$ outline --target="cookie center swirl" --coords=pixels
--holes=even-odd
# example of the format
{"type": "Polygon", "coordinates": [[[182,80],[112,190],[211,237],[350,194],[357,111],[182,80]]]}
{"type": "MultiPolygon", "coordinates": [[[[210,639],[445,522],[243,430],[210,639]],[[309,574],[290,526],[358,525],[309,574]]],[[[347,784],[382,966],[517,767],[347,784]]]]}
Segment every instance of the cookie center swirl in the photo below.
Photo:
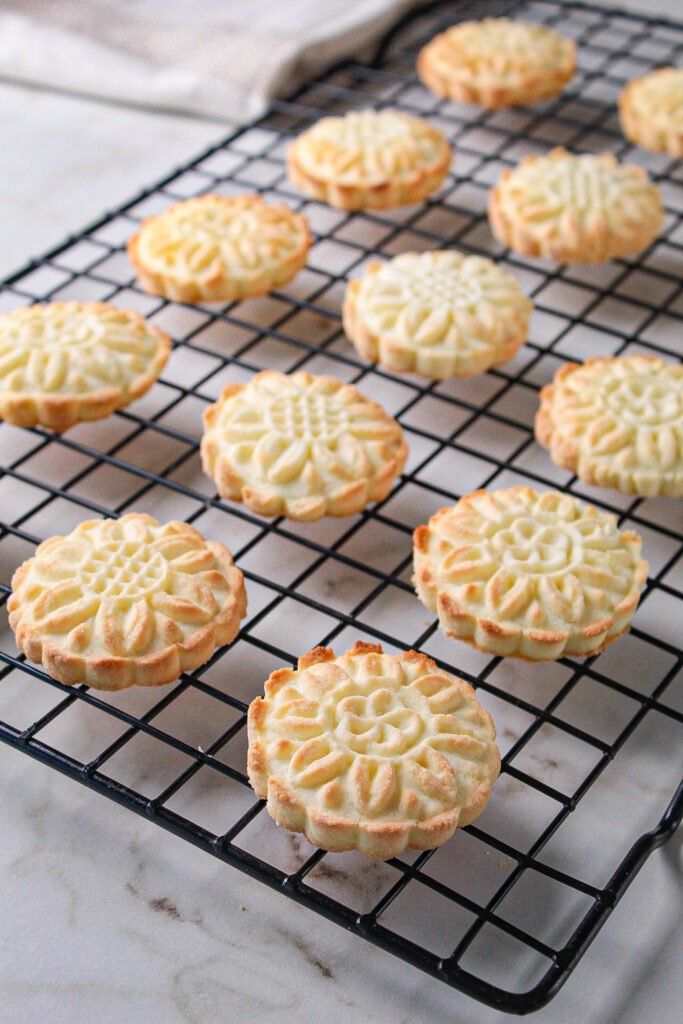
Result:
{"type": "Polygon", "coordinates": [[[503,565],[517,572],[521,572],[527,575],[543,575],[566,571],[569,566],[580,560],[581,550],[581,541],[577,532],[568,524],[559,525],[542,523],[530,517],[520,516],[508,527],[498,531],[491,540],[491,545],[498,555],[503,565]]]}
{"type": "Polygon", "coordinates": [[[348,429],[349,422],[348,411],[340,404],[321,394],[299,393],[280,396],[273,401],[268,410],[270,425],[282,435],[309,441],[320,440],[328,442],[337,438],[348,429]]]}
{"type": "Polygon", "coordinates": [[[437,305],[446,305],[460,309],[473,306],[481,301],[483,296],[483,291],[481,283],[474,275],[469,276],[457,271],[441,269],[435,269],[429,272],[412,279],[407,284],[407,291],[410,299],[421,303],[426,302],[437,305]]]}
{"type": "Polygon", "coordinates": [[[353,695],[342,698],[335,710],[334,734],[341,747],[356,753],[390,758],[399,757],[416,745],[422,738],[425,727],[423,719],[414,711],[406,706],[397,692],[384,688],[375,691],[369,696],[353,695]]]}
{"type": "Polygon", "coordinates": [[[681,419],[683,415],[683,382],[661,377],[638,375],[619,380],[610,380],[604,388],[603,398],[606,405],[623,421],[635,426],[650,425],[654,426],[681,419]]]}
{"type": "Polygon", "coordinates": [[[161,554],[148,548],[140,547],[131,541],[121,540],[104,544],[93,549],[79,571],[84,591],[96,594],[114,603],[129,602],[148,597],[165,586],[168,573],[168,564],[161,554]]]}

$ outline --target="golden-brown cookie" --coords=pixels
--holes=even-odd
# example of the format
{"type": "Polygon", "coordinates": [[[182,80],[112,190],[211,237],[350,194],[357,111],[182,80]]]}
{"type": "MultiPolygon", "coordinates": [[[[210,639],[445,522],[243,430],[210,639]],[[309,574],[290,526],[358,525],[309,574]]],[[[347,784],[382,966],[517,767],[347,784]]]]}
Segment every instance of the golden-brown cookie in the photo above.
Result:
{"type": "Polygon", "coordinates": [[[423,119],[397,110],[386,109],[377,112],[370,110],[349,113],[344,116],[323,118],[298,137],[289,148],[287,162],[289,177],[298,188],[313,198],[343,209],[352,210],[392,207],[420,202],[439,187],[448,173],[452,156],[451,149],[443,134],[423,119]]]}
{"type": "Polygon", "coordinates": [[[486,18],[480,21],[469,21],[453,26],[430,41],[420,52],[417,64],[418,74],[426,86],[439,96],[466,103],[476,103],[488,109],[530,104],[556,96],[573,76],[576,63],[576,45],[546,26],[503,18],[486,18]]]}
{"type": "Polygon", "coordinates": [[[522,293],[515,279],[487,258],[447,250],[400,254],[386,263],[371,263],[365,268],[364,276],[348,284],[343,309],[345,333],[364,357],[394,372],[415,372],[427,378],[441,379],[472,376],[511,359],[526,339],[532,304],[522,293]]]}
{"type": "Polygon", "coordinates": [[[626,85],[619,98],[619,110],[622,129],[628,139],[638,145],[653,151],[666,153],[675,158],[683,157],[683,68],[666,67],[632,80],[626,85]]]}
{"type": "Polygon", "coordinates": [[[248,767],[250,782],[276,822],[291,831],[304,832],[311,843],[329,851],[359,850],[371,858],[383,860],[400,855],[406,848],[425,850],[438,847],[451,837],[457,827],[469,824],[484,810],[501,765],[493,723],[468,684],[437,667],[427,656],[411,651],[397,655],[384,653],[379,645],[360,643],[338,658],[331,649],[317,648],[300,659],[296,670],[285,668],[273,672],[265,685],[265,698],[257,697],[250,705],[248,719],[249,746],[248,767]]]}
{"type": "Polygon", "coordinates": [[[268,204],[258,194],[234,198],[217,195],[204,195],[174,204],[160,214],[146,219],[128,242],[128,254],[143,288],[148,292],[182,302],[235,301],[264,294],[290,281],[305,264],[311,241],[306,218],[281,204],[268,204]]]}
{"type": "Polygon", "coordinates": [[[647,578],[648,564],[641,559],[642,539],[631,530],[619,531],[616,517],[556,491],[540,492],[521,486],[490,492],[479,490],[462,498],[455,506],[442,509],[414,533],[415,585],[422,604],[437,614],[442,631],[488,653],[534,661],[554,660],[564,655],[581,656],[596,654],[627,630],[647,578]]]}
{"type": "Polygon", "coordinates": [[[543,156],[531,155],[523,158],[514,170],[505,170],[489,197],[489,218],[494,237],[522,255],[548,258],[561,262],[594,263],[610,260],[637,252],[649,245],[661,231],[664,217],[660,192],[640,166],[619,163],[611,153],[575,155],[560,147],[543,156]]]}
{"type": "Polygon", "coordinates": [[[385,499],[408,454],[401,427],[377,404],[364,397],[355,387],[328,376],[313,376],[302,371],[289,375],[274,371],[261,371],[247,384],[232,384],[225,388],[218,402],[205,411],[201,454],[205,472],[215,481],[221,497],[245,502],[255,513],[266,516],[284,515],[297,520],[313,520],[325,515],[342,516],[358,513],[369,503],[385,499]]]}
{"type": "Polygon", "coordinates": [[[68,536],[54,536],[40,544],[34,556],[15,570],[8,606],[10,627],[15,631],[17,645],[32,662],[41,663],[48,674],[66,685],[85,684],[101,690],[120,690],[134,685],[155,686],[173,682],[181,672],[195,670],[212,656],[216,648],[232,641],[247,610],[242,573],[234,566],[229,550],[220,543],[205,540],[197,530],[183,522],[158,523],[152,516],[130,513],[117,520],[104,519],[81,522],[68,536]]]}
{"type": "Polygon", "coordinates": [[[164,332],[146,322],[139,313],[121,309],[106,303],[68,301],[20,308],[0,316],[0,418],[23,427],[42,425],[60,433],[79,422],[103,418],[143,395],[156,381],[168,358],[171,348],[170,339],[164,332]]]}
{"type": "Polygon", "coordinates": [[[535,423],[536,439],[548,450],[554,463],[575,472],[585,483],[615,488],[625,494],[683,496],[683,364],[669,364],[654,356],[636,355],[624,357],[600,357],[589,359],[584,364],[568,363],[557,372],[553,382],[542,389],[540,406],[535,423]]]}

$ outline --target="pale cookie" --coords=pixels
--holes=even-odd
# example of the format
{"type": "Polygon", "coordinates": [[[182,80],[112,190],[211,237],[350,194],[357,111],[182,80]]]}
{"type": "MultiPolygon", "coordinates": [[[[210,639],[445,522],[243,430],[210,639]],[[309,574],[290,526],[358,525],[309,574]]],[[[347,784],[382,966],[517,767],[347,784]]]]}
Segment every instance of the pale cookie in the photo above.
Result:
{"type": "Polygon", "coordinates": [[[343,310],[344,327],[347,335],[364,357],[392,371],[417,373],[427,378],[442,379],[479,374],[510,359],[526,340],[532,304],[522,293],[515,279],[486,258],[452,251],[399,254],[388,263],[369,263],[362,278],[351,282],[347,288],[343,310]]]}
{"type": "Polygon", "coordinates": [[[641,557],[642,540],[634,531],[618,531],[617,518],[555,491],[542,493],[520,486],[491,492],[477,491],[462,498],[455,506],[442,509],[414,533],[415,586],[422,604],[437,614],[442,631],[488,653],[534,661],[554,660],[563,656],[594,655],[627,630],[647,578],[648,565],[641,557]]]}
{"type": "Polygon", "coordinates": [[[649,245],[661,231],[664,218],[660,192],[641,167],[618,163],[611,153],[575,155],[560,147],[553,150],[546,156],[529,155],[513,170],[506,169],[489,196],[489,218],[494,237],[522,255],[548,258],[561,262],[596,263],[635,253],[649,245]]]}
{"type": "Polygon", "coordinates": [[[134,685],[155,686],[173,682],[181,672],[195,670],[212,656],[216,648],[232,641],[247,610],[242,573],[234,567],[229,550],[220,543],[205,540],[196,529],[180,521],[161,525],[149,515],[129,514],[117,520],[105,519],[81,522],[68,536],[54,536],[39,545],[34,556],[17,568],[12,580],[13,592],[8,602],[9,620],[18,646],[31,661],[42,664],[48,674],[66,685],[86,684],[100,690],[120,690],[134,685]]]}
{"type": "Polygon", "coordinates": [[[635,355],[624,357],[601,357],[588,359],[584,364],[568,363],[555,374],[554,382],[541,390],[541,403],[535,422],[536,439],[548,450],[554,463],[575,473],[588,484],[615,488],[624,493],[650,497],[658,495],[683,496],[683,364],[671,365],[654,356],[635,355]]]}
{"type": "Polygon", "coordinates": [[[653,151],[662,152],[676,158],[683,158],[683,69],[667,67],[630,81],[619,96],[619,111],[622,130],[629,140],[642,147],[653,151]]]}
{"type": "Polygon", "coordinates": [[[143,288],[148,292],[182,302],[235,301],[264,294],[290,281],[305,264],[311,241],[306,218],[283,205],[268,205],[258,194],[233,198],[216,195],[204,195],[172,205],[162,213],[143,220],[139,230],[128,242],[128,254],[143,288]]]}
{"type": "Polygon", "coordinates": [[[60,433],[79,422],[103,418],[143,395],[156,381],[168,358],[171,348],[170,339],[164,332],[146,322],[139,313],[120,309],[105,303],[83,303],[70,301],[20,308],[0,316],[0,418],[22,427],[45,426],[60,433]]]}
{"type": "Polygon", "coordinates": [[[522,21],[511,21],[506,18],[486,18],[480,21],[469,21],[453,26],[430,41],[419,54],[417,64],[418,74],[425,85],[439,96],[466,103],[476,103],[488,109],[530,104],[556,96],[573,76],[576,64],[576,44],[544,26],[522,21]]]}
{"type": "Polygon", "coordinates": [[[442,133],[423,119],[396,110],[365,111],[321,119],[296,139],[289,148],[287,162],[289,176],[294,185],[313,198],[343,209],[352,210],[392,207],[420,202],[439,187],[448,173],[452,156],[451,148],[442,133]]]}
{"type": "Polygon", "coordinates": [[[218,402],[205,411],[201,453],[204,470],[214,481],[221,497],[245,502],[252,511],[265,516],[283,515],[297,520],[315,520],[325,515],[344,516],[359,512],[369,503],[385,499],[406,461],[407,448],[401,427],[381,407],[361,394],[356,387],[329,376],[313,376],[303,371],[288,375],[275,371],[261,371],[247,385],[235,383],[225,388],[218,402]]]}
{"type": "Polygon", "coordinates": [[[411,651],[398,655],[384,654],[380,645],[358,643],[340,658],[327,648],[317,648],[299,659],[297,671],[287,668],[273,672],[265,685],[265,698],[257,697],[250,705],[248,717],[248,773],[251,784],[275,821],[289,831],[304,832],[310,843],[329,851],[359,850],[373,859],[384,860],[400,855],[406,848],[424,850],[438,847],[483,811],[501,766],[493,722],[467,683],[440,669],[425,655],[411,651]]]}

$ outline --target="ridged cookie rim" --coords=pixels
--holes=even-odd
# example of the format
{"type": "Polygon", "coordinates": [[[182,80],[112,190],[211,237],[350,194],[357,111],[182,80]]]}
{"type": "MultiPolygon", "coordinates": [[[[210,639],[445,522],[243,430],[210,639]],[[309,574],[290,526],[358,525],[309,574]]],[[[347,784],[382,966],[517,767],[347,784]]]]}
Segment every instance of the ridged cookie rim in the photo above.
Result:
{"type": "Polygon", "coordinates": [[[628,471],[619,469],[616,465],[592,463],[588,453],[583,453],[576,444],[557,429],[553,414],[553,407],[558,392],[565,380],[579,370],[627,361],[644,360],[667,367],[676,366],[654,355],[642,354],[634,356],[608,356],[590,357],[582,363],[570,362],[559,368],[551,382],[540,390],[540,404],[535,416],[534,427],[535,438],[547,451],[553,463],[576,474],[583,482],[590,485],[613,488],[624,494],[646,497],[683,497],[683,466],[670,482],[664,474],[652,472],[656,485],[643,480],[643,474],[638,470],[628,471]]]}
{"type": "Polygon", "coordinates": [[[465,22],[452,26],[432,38],[419,52],[417,62],[418,76],[426,87],[437,96],[459,102],[478,105],[486,109],[499,109],[529,105],[556,97],[574,76],[576,69],[576,47],[573,41],[547,27],[524,21],[516,22],[506,18],[486,18],[479,21],[465,22]],[[500,80],[495,83],[477,82],[474,74],[459,76],[446,73],[437,60],[435,55],[439,47],[464,25],[481,24],[489,21],[506,22],[544,28],[565,44],[566,56],[565,62],[552,70],[530,71],[516,83],[506,84],[500,80]]]}
{"type": "MultiPolygon", "coordinates": [[[[58,538],[67,539],[69,535],[54,535],[39,544],[35,553],[15,570],[11,582],[12,592],[8,600],[9,624],[19,648],[31,662],[41,665],[47,674],[65,686],[84,684],[96,690],[112,692],[127,689],[132,686],[153,687],[171,684],[184,672],[195,670],[209,660],[217,649],[232,642],[238,634],[241,621],[246,614],[247,600],[243,574],[234,564],[231,551],[219,541],[208,541],[196,529],[181,521],[171,520],[163,524],[147,513],[129,513],[114,521],[119,523],[136,520],[152,526],[176,526],[199,535],[207,548],[226,565],[230,578],[230,595],[215,618],[190,634],[183,643],[170,644],[149,655],[126,657],[113,655],[90,657],[63,651],[58,644],[49,641],[32,620],[23,621],[20,589],[44,545],[58,538]]],[[[83,520],[71,533],[82,527],[100,523],[102,519],[83,520]]]]}
{"type": "Polygon", "coordinates": [[[592,505],[556,490],[538,491],[533,488],[521,485],[491,491],[482,488],[465,495],[452,506],[444,506],[431,516],[427,524],[420,524],[413,533],[414,585],[421,603],[438,617],[439,626],[444,635],[457,639],[484,653],[534,663],[554,661],[566,656],[583,657],[596,655],[628,631],[647,579],[649,565],[641,556],[643,539],[633,530],[620,531],[620,538],[638,549],[638,560],[634,567],[632,587],[611,614],[578,630],[535,630],[515,626],[507,628],[493,618],[480,616],[454,604],[448,595],[441,594],[435,583],[428,552],[432,526],[435,521],[453,513],[461,505],[464,509],[473,497],[493,495],[500,492],[540,496],[551,493],[570,498],[586,510],[609,518],[612,514],[600,512],[592,505]]]}
{"type": "Polygon", "coordinates": [[[317,848],[333,852],[358,851],[373,860],[387,861],[409,849],[425,850],[437,848],[450,839],[458,827],[466,827],[482,813],[490,799],[491,791],[500,771],[500,753],[496,743],[495,725],[490,715],[480,703],[473,688],[453,673],[446,673],[466,691],[468,700],[474,701],[481,710],[488,730],[491,756],[487,777],[473,792],[469,801],[456,810],[446,811],[420,821],[404,818],[386,822],[356,821],[325,811],[308,812],[306,806],[286,786],[270,775],[266,750],[263,742],[264,724],[269,698],[288,682],[296,673],[321,662],[336,661],[339,657],[378,654],[425,665],[425,672],[441,671],[433,660],[423,653],[410,650],[394,655],[384,652],[380,644],[356,641],[354,646],[339,656],[330,648],[317,647],[298,659],[296,671],[288,668],[274,670],[265,682],[264,697],[258,696],[251,702],[248,712],[248,751],[247,768],[250,784],[259,798],[266,800],[268,813],[278,825],[292,832],[303,833],[308,841],[317,848]]]}
{"type": "Polygon", "coordinates": [[[492,233],[496,240],[520,255],[553,260],[558,263],[575,263],[594,264],[606,262],[638,253],[654,242],[661,232],[664,221],[664,212],[659,188],[649,177],[644,169],[634,164],[620,164],[611,152],[574,154],[559,145],[546,154],[529,154],[523,157],[514,168],[506,168],[488,195],[488,218],[492,233]],[[566,157],[575,159],[594,158],[615,166],[629,168],[645,181],[650,188],[656,214],[651,223],[643,221],[640,232],[626,239],[611,229],[599,231],[593,230],[591,238],[582,238],[580,232],[574,241],[566,234],[556,243],[539,238],[523,219],[510,216],[505,211],[504,193],[507,184],[518,170],[531,164],[566,157]]]}
{"type": "Polygon", "coordinates": [[[634,102],[634,95],[644,82],[664,72],[675,71],[679,73],[683,83],[683,69],[672,66],[666,66],[630,80],[620,93],[618,102],[620,123],[624,136],[639,147],[658,153],[664,153],[674,158],[683,158],[683,129],[677,131],[673,128],[666,130],[664,139],[662,139],[662,130],[656,120],[641,117],[634,102]]]}
{"type": "MultiPolygon", "coordinates": [[[[350,211],[358,211],[366,209],[386,209],[419,203],[439,188],[448,174],[453,156],[453,149],[444,135],[424,118],[398,111],[403,116],[426,124],[443,145],[442,157],[426,168],[416,168],[414,172],[402,180],[395,179],[374,185],[351,185],[333,181],[327,181],[308,172],[297,158],[297,150],[307,135],[319,121],[298,136],[289,146],[286,159],[287,173],[292,184],[309,197],[339,209],[350,211]]],[[[340,120],[347,115],[320,119],[321,120],[340,120]]]]}
{"type": "Polygon", "coordinates": [[[408,454],[408,448],[402,427],[380,404],[368,398],[355,387],[329,375],[314,375],[304,371],[288,374],[273,370],[261,370],[246,383],[235,382],[224,387],[217,401],[203,412],[203,431],[200,448],[203,471],[215,484],[221,498],[243,503],[255,514],[270,518],[279,516],[298,521],[315,521],[325,516],[344,517],[361,512],[370,504],[380,501],[387,497],[395,480],[403,470],[408,454]],[[213,437],[214,424],[224,403],[232,397],[242,392],[257,380],[273,376],[278,377],[301,376],[313,382],[321,376],[335,381],[340,387],[351,388],[379,414],[378,419],[395,424],[400,442],[391,459],[386,460],[380,473],[371,478],[359,478],[349,483],[344,493],[333,495],[313,495],[306,498],[289,499],[274,492],[274,488],[260,489],[251,485],[220,449],[220,445],[213,437]]]}
{"type": "Polygon", "coordinates": [[[79,394],[58,394],[51,392],[30,391],[17,393],[0,391],[0,420],[25,428],[41,426],[60,434],[81,422],[89,422],[105,418],[143,396],[157,381],[167,362],[172,350],[172,342],[168,334],[152,324],[138,311],[122,308],[107,302],[82,302],[75,300],[64,300],[19,307],[0,316],[0,322],[22,311],[53,309],[88,309],[95,312],[114,310],[130,317],[132,321],[144,325],[145,330],[157,340],[155,356],[148,370],[134,378],[125,391],[119,387],[109,387],[79,394]]]}
{"type": "MultiPolygon", "coordinates": [[[[518,351],[528,338],[528,322],[534,305],[519,288],[519,295],[527,302],[527,314],[526,319],[521,313],[512,317],[515,327],[505,345],[494,352],[495,346],[492,342],[490,346],[492,356],[490,360],[479,361],[476,365],[465,356],[454,353],[451,367],[447,373],[430,373],[419,367],[419,350],[414,346],[399,347],[383,336],[372,331],[361,316],[358,307],[358,297],[364,280],[378,272],[394,260],[376,261],[367,264],[361,277],[349,281],[346,288],[342,309],[342,320],[345,333],[358,352],[370,362],[394,373],[414,373],[428,380],[464,379],[484,373],[509,361],[518,351]]],[[[399,255],[421,256],[426,253],[408,252],[399,255]]],[[[485,257],[478,257],[495,266],[495,262],[485,257]]],[[[431,254],[449,250],[427,250],[431,254]]]]}
{"type": "Polygon", "coordinates": [[[308,252],[313,242],[308,221],[304,214],[292,210],[284,203],[268,203],[257,193],[240,196],[224,196],[213,193],[206,194],[173,203],[160,213],[145,218],[127,242],[127,254],[141,286],[147,293],[184,303],[211,302],[234,302],[265,295],[292,280],[306,264],[308,252]],[[265,267],[260,277],[251,282],[238,282],[227,273],[222,271],[206,281],[194,276],[155,271],[146,264],[140,252],[141,237],[145,231],[171,210],[189,204],[206,204],[207,200],[211,204],[256,205],[282,211],[284,218],[298,227],[301,237],[300,245],[284,260],[270,268],[265,267]]]}

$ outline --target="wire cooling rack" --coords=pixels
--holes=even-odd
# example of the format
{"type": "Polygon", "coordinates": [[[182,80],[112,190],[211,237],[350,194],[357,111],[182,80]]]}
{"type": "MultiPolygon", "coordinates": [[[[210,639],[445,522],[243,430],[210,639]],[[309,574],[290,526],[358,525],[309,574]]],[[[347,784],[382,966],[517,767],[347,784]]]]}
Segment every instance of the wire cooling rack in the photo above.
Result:
{"type": "Polygon", "coordinates": [[[347,62],[183,168],[9,279],[0,297],[4,309],[43,299],[107,300],[140,310],[172,335],[176,346],[162,381],[145,398],[106,421],[78,426],[64,436],[0,426],[0,738],[204,849],[430,974],[488,1004],[519,1014],[541,1007],[557,992],[651,851],[672,834],[683,812],[680,755],[683,716],[681,502],[630,498],[589,488],[553,465],[531,436],[538,390],[564,361],[596,354],[653,351],[670,358],[680,354],[683,335],[683,165],[631,149],[619,132],[614,103],[625,80],[660,64],[682,62],[683,27],[571,3],[467,4],[467,17],[505,13],[551,24],[579,44],[580,70],[565,95],[536,108],[486,112],[433,98],[414,78],[415,52],[428,38],[462,16],[463,4],[442,3],[414,15],[393,32],[373,67],[347,62]],[[373,865],[355,854],[327,855],[274,825],[246,779],[246,708],[271,670],[321,642],[343,651],[358,637],[382,641],[389,650],[418,647],[474,683],[498,726],[504,769],[485,814],[438,851],[373,865]],[[170,688],[109,694],[63,687],[17,655],[4,610],[12,572],[41,539],[94,515],[117,515],[134,509],[186,520],[231,547],[247,579],[251,611],[237,642],[170,688]],[[475,487],[517,483],[563,488],[613,511],[642,534],[652,572],[631,633],[598,657],[536,666],[486,656],[442,637],[410,589],[411,528],[475,487]],[[200,414],[226,383],[265,367],[330,373],[358,383],[402,422],[412,451],[406,471],[385,502],[353,518],[308,524],[260,520],[238,505],[221,502],[200,469],[200,414]],[[536,304],[530,340],[512,362],[477,379],[430,384],[365,365],[342,335],[339,312],[345,283],[371,258],[448,245],[493,256],[516,275],[536,304]],[[590,268],[562,267],[516,257],[493,242],[485,218],[486,191],[507,165],[559,142],[577,151],[609,150],[645,165],[661,186],[668,214],[663,236],[638,258],[590,268]],[[226,305],[185,306],[150,297],[137,287],[123,248],[140,219],[182,198],[210,191],[232,195],[255,190],[306,212],[316,235],[308,267],[289,286],[261,299],[226,305]],[[287,182],[282,159],[290,138],[324,113],[385,104],[428,116],[456,146],[453,174],[437,196],[418,208],[352,215],[303,199],[287,182]]]}

